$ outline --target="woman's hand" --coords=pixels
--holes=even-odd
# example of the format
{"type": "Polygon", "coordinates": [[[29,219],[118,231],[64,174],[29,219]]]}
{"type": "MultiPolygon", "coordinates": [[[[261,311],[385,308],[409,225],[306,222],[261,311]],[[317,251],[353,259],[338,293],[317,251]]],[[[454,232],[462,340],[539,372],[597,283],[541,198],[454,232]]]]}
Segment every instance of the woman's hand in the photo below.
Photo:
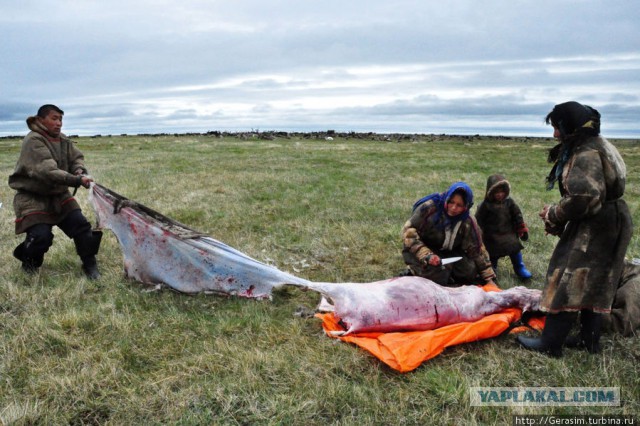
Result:
{"type": "Polygon", "coordinates": [[[549,205],[545,205],[539,213],[539,217],[543,220],[545,220],[546,217],[549,209],[550,207],[549,205]]]}
{"type": "Polygon", "coordinates": [[[431,255],[427,256],[427,263],[432,266],[436,267],[441,265],[441,260],[439,256],[435,254],[429,254],[431,255]]]}

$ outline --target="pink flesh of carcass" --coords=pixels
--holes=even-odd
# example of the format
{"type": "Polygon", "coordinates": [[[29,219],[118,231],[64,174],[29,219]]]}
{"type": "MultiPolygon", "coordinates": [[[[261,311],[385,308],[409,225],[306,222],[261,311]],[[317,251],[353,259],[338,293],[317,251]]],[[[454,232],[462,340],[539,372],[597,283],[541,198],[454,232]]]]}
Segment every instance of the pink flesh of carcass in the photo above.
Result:
{"type": "Polygon", "coordinates": [[[308,284],[309,281],[279,270],[256,260],[219,241],[195,231],[140,204],[131,201],[98,184],[92,184],[89,196],[89,200],[98,218],[99,227],[110,229],[115,235],[123,252],[125,273],[129,277],[147,284],[164,284],[178,291],[188,293],[208,292],[259,299],[270,298],[272,289],[287,284],[308,284]]]}
{"type": "Polygon", "coordinates": [[[476,286],[444,287],[424,278],[408,276],[370,283],[310,283],[304,287],[318,291],[333,302],[335,314],[348,329],[343,332],[335,332],[336,336],[359,332],[384,332],[418,330],[429,330],[456,323],[475,321],[487,315],[512,307],[528,310],[538,310],[541,291],[524,287],[516,287],[502,291],[487,292],[476,286]]]}

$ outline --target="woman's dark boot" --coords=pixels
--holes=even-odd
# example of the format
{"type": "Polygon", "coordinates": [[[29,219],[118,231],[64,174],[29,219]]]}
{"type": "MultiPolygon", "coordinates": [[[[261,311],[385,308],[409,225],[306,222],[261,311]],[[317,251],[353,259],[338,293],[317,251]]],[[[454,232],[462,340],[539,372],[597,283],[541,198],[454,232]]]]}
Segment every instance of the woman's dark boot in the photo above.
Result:
{"type": "Polygon", "coordinates": [[[519,253],[510,256],[511,261],[516,275],[522,279],[528,279],[532,277],[531,271],[528,271],[523,261],[521,252],[517,252],[519,253]]]}
{"type": "Polygon", "coordinates": [[[602,325],[602,315],[589,310],[582,310],[580,314],[580,320],[581,326],[580,333],[576,336],[570,336],[566,341],[566,347],[573,348],[585,349],[590,353],[595,354],[600,352],[601,350],[599,342],[600,340],[602,325]]]}
{"type": "Polygon", "coordinates": [[[569,312],[561,312],[556,314],[548,314],[546,317],[545,326],[540,337],[536,338],[532,337],[518,336],[516,339],[519,344],[527,349],[547,354],[557,358],[562,356],[562,347],[570,331],[577,313],[569,312]]]}

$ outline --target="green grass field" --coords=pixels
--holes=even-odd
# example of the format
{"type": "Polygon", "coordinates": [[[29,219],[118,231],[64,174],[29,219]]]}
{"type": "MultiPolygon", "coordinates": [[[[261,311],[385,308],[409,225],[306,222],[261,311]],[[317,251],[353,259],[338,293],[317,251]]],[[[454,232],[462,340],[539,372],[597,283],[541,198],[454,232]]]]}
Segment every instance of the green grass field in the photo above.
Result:
{"type": "MultiPolygon", "coordinates": [[[[511,424],[513,414],[640,414],[640,339],[605,336],[601,356],[568,349],[560,360],[521,350],[510,335],[452,348],[405,375],[388,368],[363,349],[325,337],[318,319],[295,316],[297,308],[314,309],[319,295],[290,288],[276,292],[272,302],[207,296],[188,296],[169,291],[149,292],[145,286],[123,278],[122,256],[114,235],[106,231],[98,258],[103,278],[94,283],[83,278],[73,244],[59,230],[39,275],[26,277],[10,253],[23,238],[14,235],[13,192],[5,183],[19,153],[20,139],[0,139],[0,168],[5,184],[0,185],[0,344],[0,425],[17,424],[194,424],[511,424]],[[477,386],[494,387],[620,387],[621,407],[471,407],[468,388],[477,386]]],[[[269,140],[187,135],[78,138],[78,144],[96,181],[125,196],[226,243],[255,258],[310,280],[337,282],[368,282],[392,277],[402,270],[400,230],[417,197],[447,188],[453,181],[464,180],[473,187],[477,205],[483,197],[488,175],[503,172],[512,183],[512,196],[522,208],[531,233],[523,257],[534,277],[528,285],[540,289],[555,239],[545,234],[537,214],[541,207],[560,198],[557,189],[545,192],[546,154],[554,141],[540,138],[430,137],[397,140],[276,138],[269,140]]],[[[626,198],[636,224],[640,224],[640,141],[615,141],[626,162],[628,171],[626,198]]],[[[497,269],[501,288],[520,284],[504,258],[497,269]]],[[[77,196],[88,218],[95,220],[83,188],[77,196]]],[[[635,231],[627,257],[640,257],[640,242],[635,231]]]]}

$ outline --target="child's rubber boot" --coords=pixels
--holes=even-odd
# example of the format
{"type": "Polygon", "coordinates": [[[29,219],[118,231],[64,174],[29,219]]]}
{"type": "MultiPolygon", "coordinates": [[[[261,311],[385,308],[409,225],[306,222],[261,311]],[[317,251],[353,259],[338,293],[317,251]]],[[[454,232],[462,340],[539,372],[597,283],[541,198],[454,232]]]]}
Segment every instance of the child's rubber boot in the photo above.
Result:
{"type": "Polygon", "coordinates": [[[523,261],[521,252],[510,256],[511,261],[516,275],[522,279],[530,279],[532,276],[531,272],[527,270],[526,266],[525,266],[523,261]]]}

